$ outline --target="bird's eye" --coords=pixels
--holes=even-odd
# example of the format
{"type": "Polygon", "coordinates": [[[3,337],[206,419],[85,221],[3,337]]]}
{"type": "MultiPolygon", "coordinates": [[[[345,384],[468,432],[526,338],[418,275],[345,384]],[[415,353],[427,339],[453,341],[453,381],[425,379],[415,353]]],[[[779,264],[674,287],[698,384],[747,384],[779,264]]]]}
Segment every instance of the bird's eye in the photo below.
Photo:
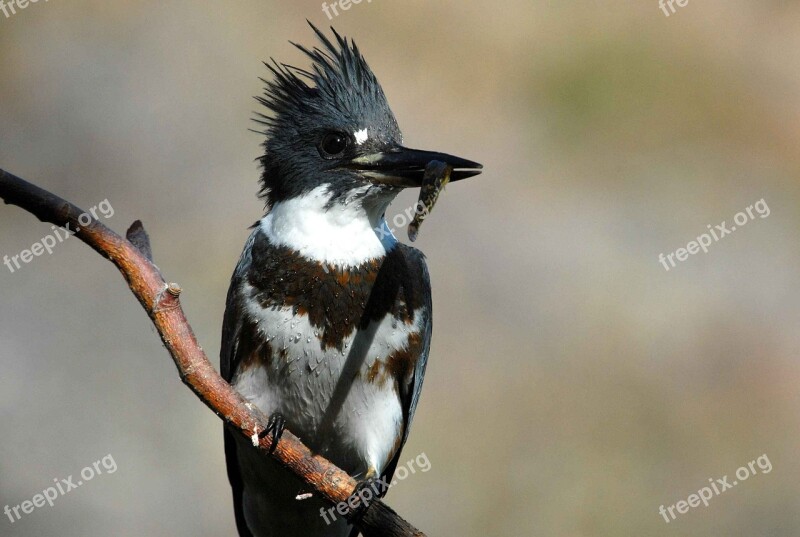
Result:
{"type": "Polygon", "coordinates": [[[339,157],[346,150],[350,143],[349,137],[345,134],[337,132],[332,132],[324,135],[319,146],[320,151],[323,157],[328,158],[339,157]]]}

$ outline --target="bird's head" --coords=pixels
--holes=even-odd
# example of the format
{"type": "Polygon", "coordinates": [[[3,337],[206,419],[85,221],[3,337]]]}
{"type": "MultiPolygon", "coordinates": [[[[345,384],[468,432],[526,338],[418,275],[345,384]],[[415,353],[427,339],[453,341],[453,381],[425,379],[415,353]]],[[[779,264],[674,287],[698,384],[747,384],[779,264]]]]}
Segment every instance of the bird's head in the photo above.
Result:
{"type": "Polygon", "coordinates": [[[441,153],[408,149],[402,146],[402,135],[381,86],[356,45],[333,30],[333,41],[311,25],[322,45],[311,49],[296,44],[312,61],[312,68],[308,70],[276,62],[266,65],[274,75],[266,83],[264,95],[256,99],[268,108],[268,114],[259,114],[256,120],[265,127],[264,153],[262,157],[262,195],[268,207],[324,190],[326,210],[353,203],[365,206],[368,212],[381,218],[390,201],[404,188],[421,186],[425,165],[432,160],[442,161],[453,166],[452,181],[479,174],[481,166],[474,162],[441,153]]]}

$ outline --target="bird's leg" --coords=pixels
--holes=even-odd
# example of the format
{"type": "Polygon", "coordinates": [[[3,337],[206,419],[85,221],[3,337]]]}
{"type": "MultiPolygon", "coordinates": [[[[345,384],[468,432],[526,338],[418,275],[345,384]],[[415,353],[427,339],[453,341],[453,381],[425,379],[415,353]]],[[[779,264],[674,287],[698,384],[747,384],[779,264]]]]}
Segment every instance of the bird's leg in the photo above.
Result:
{"type": "Polygon", "coordinates": [[[369,507],[372,501],[382,498],[386,493],[388,489],[388,483],[377,472],[374,467],[370,467],[366,474],[364,479],[358,483],[346,503],[350,508],[347,518],[351,521],[361,519],[369,507]]]}
{"type": "Polygon", "coordinates": [[[267,427],[257,435],[260,440],[268,435],[272,435],[272,442],[269,451],[271,454],[275,450],[284,430],[286,427],[286,421],[284,416],[279,412],[275,412],[269,416],[267,427]]]}

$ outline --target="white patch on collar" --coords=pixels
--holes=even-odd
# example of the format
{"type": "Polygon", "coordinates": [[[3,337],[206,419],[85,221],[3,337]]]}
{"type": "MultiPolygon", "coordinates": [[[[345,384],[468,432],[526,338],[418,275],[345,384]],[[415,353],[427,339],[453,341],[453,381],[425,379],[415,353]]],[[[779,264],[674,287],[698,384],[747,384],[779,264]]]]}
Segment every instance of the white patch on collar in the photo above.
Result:
{"type": "Polygon", "coordinates": [[[355,132],[354,135],[356,143],[360,145],[364,143],[368,138],[368,128],[364,128],[360,130],[355,132]]]}
{"type": "Polygon", "coordinates": [[[270,241],[274,244],[291,248],[306,258],[339,266],[357,266],[367,261],[382,257],[398,243],[382,215],[385,208],[376,207],[371,215],[359,200],[348,199],[345,203],[337,203],[329,208],[325,208],[331,197],[327,185],[322,185],[301,196],[276,203],[271,210],[260,222],[260,227],[270,241]]]}

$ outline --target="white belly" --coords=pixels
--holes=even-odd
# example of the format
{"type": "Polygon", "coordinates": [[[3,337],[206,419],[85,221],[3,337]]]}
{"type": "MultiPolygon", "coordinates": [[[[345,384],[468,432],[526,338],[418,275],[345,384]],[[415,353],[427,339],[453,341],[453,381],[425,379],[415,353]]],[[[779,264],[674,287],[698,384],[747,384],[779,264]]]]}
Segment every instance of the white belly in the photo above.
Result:
{"type": "Polygon", "coordinates": [[[267,367],[257,365],[235,376],[233,383],[237,391],[267,414],[279,411],[286,417],[289,429],[346,470],[355,473],[365,472],[369,465],[380,471],[385,467],[402,425],[403,413],[398,395],[392,382],[379,383],[367,381],[367,372],[377,360],[383,360],[394,352],[407,347],[410,335],[420,331],[421,314],[415,315],[416,323],[408,324],[396,320],[390,315],[347,337],[342,352],[332,348],[323,351],[313,327],[306,316],[295,316],[290,308],[262,308],[251,301],[251,310],[246,313],[258,323],[274,354],[267,367]]]}

